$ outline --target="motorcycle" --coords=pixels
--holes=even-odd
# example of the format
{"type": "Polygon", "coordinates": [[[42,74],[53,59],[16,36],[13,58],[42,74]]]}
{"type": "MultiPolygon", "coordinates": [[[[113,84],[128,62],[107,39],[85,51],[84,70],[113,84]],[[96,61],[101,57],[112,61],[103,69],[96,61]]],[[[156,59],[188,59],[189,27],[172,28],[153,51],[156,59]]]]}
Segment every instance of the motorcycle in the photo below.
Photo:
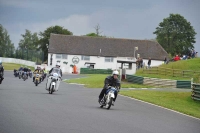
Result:
{"type": "Polygon", "coordinates": [[[53,92],[58,91],[59,83],[60,85],[61,77],[57,74],[59,73],[54,73],[48,77],[46,86],[46,90],[49,91],[49,94],[53,94],[53,92]]]}
{"type": "Polygon", "coordinates": [[[29,78],[28,77],[27,75],[29,74],[26,72],[24,72],[22,78],[24,81],[29,78]]]}
{"type": "Polygon", "coordinates": [[[29,75],[29,77],[32,78],[32,72],[30,70],[29,75]]]}
{"type": "Polygon", "coordinates": [[[115,99],[115,93],[116,95],[119,91],[119,89],[114,87],[109,87],[109,88],[106,92],[104,96],[100,102],[98,103],[102,106],[99,107],[103,108],[104,105],[107,109],[111,109],[110,108],[113,102],[114,97],[115,99]]]}
{"type": "Polygon", "coordinates": [[[40,74],[36,74],[35,77],[35,81],[34,79],[35,86],[39,86],[38,85],[40,82],[40,74]]]}
{"type": "Polygon", "coordinates": [[[19,73],[15,68],[14,70],[14,76],[17,77],[18,77],[19,73]]]}
{"type": "MultiPolygon", "coordinates": [[[[2,80],[3,72],[0,72],[0,80],[2,80]]],[[[0,84],[1,84],[1,83],[0,82],[0,84]]]]}
{"type": "Polygon", "coordinates": [[[20,80],[22,77],[23,71],[19,71],[19,76],[18,76],[20,80]]]}

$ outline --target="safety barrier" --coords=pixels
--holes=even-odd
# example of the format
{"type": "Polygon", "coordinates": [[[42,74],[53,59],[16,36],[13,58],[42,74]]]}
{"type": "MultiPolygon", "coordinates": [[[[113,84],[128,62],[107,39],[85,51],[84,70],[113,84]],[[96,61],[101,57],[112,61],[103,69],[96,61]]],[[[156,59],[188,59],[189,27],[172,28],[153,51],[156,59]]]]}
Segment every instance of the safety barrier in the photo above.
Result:
{"type": "Polygon", "coordinates": [[[176,80],[162,79],[154,78],[144,77],[144,83],[143,84],[151,86],[160,87],[165,87],[166,88],[167,87],[172,88],[176,88],[176,80]]]}
{"type": "Polygon", "coordinates": [[[2,62],[9,63],[13,63],[25,65],[30,66],[35,66],[36,63],[31,61],[24,60],[20,59],[10,58],[0,57],[0,59],[2,62]]]}
{"type": "Polygon", "coordinates": [[[193,100],[197,100],[200,101],[200,84],[197,84],[193,83],[192,86],[192,95],[191,95],[193,100]]]}
{"type": "Polygon", "coordinates": [[[191,81],[185,81],[177,80],[179,81],[175,80],[165,79],[154,78],[144,77],[132,75],[126,75],[126,78],[128,82],[130,82],[134,83],[147,85],[157,87],[172,88],[184,88],[191,89],[191,81]]]}
{"type": "Polygon", "coordinates": [[[143,84],[144,78],[139,76],[130,75],[126,75],[127,81],[130,82],[139,84],[143,84]]]}
{"type": "Polygon", "coordinates": [[[177,80],[176,88],[191,88],[191,81],[183,81],[177,80]]]}
{"type": "Polygon", "coordinates": [[[113,70],[109,69],[99,69],[85,68],[81,68],[80,70],[80,74],[112,74],[113,70]]]}

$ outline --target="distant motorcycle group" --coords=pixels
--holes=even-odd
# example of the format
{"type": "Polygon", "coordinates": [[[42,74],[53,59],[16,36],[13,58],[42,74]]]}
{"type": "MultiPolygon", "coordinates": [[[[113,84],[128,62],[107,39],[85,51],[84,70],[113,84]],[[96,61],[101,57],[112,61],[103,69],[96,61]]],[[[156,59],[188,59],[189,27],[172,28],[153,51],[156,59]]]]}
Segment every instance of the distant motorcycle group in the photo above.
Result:
{"type": "MultiPolygon", "coordinates": [[[[42,82],[47,76],[47,72],[45,68],[41,69],[41,67],[37,66],[37,68],[32,72],[30,68],[24,67],[23,69],[22,65],[18,70],[16,69],[14,69],[14,76],[20,78],[18,79],[23,79],[24,81],[29,78],[27,77],[33,78],[33,82],[35,85],[36,86],[42,82]]],[[[57,62],[56,67],[52,68],[49,72],[49,74],[47,80],[46,86],[46,90],[49,91],[49,94],[53,94],[53,92],[58,91],[59,85],[61,81],[62,74],[62,70],[60,68],[60,64],[58,63],[57,62]]]]}
{"type": "Polygon", "coordinates": [[[45,79],[47,74],[45,70],[46,69],[40,69],[42,68],[38,67],[37,68],[33,73],[30,68],[25,67],[21,67],[17,70],[18,69],[14,69],[14,76],[20,78],[18,79],[23,79],[24,81],[28,79],[28,77],[32,78],[33,76],[33,82],[34,82],[36,86],[40,83],[45,79]]]}
{"type": "Polygon", "coordinates": [[[24,67],[25,68],[21,67],[17,70],[18,69],[14,69],[14,76],[20,78],[18,79],[23,79],[24,81],[28,79],[28,77],[32,78],[32,72],[30,68],[24,67]]]}

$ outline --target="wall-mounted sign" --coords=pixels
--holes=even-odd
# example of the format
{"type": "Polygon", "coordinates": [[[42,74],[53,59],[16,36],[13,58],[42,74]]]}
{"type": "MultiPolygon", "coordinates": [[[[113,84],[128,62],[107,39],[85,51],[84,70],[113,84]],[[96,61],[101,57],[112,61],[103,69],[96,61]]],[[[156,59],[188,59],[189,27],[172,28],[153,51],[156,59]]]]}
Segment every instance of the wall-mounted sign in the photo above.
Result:
{"type": "Polygon", "coordinates": [[[76,56],[75,55],[72,59],[72,61],[74,64],[78,64],[79,62],[79,58],[76,56]]]}

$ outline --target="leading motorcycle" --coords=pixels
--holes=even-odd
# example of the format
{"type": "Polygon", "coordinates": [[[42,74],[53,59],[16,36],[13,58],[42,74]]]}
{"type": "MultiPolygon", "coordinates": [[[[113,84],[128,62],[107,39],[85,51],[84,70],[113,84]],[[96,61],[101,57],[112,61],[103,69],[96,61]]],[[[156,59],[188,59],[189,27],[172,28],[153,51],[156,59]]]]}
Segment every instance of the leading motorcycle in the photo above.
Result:
{"type": "Polygon", "coordinates": [[[115,97],[115,96],[119,91],[120,90],[116,87],[114,87],[110,86],[107,90],[104,96],[100,102],[98,103],[102,106],[99,107],[103,108],[104,106],[108,109],[110,109],[111,106],[113,102],[113,100],[115,97]]]}
{"type": "Polygon", "coordinates": [[[58,91],[59,86],[61,79],[61,78],[58,73],[54,73],[50,75],[49,75],[47,79],[46,88],[47,91],[49,91],[49,94],[53,94],[53,92],[58,91]]]}

